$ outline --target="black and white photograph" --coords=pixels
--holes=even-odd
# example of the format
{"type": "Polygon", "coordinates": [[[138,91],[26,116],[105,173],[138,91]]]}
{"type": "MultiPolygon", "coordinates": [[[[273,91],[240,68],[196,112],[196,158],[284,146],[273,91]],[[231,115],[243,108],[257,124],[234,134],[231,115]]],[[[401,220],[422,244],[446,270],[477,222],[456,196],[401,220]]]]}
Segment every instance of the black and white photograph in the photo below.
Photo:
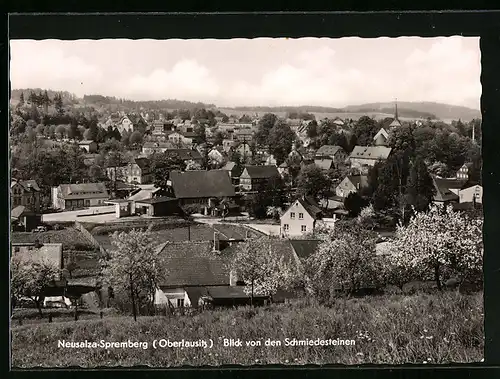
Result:
{"type": "Polygon", "coordinates": [[[442,364],[484,362],[482,129],[479,37],[456,37],[160,39],[10,40],[10,308],[11,362],[12,368],[82,368],[147,366],[152,368],[283,365],[442,364]]]}

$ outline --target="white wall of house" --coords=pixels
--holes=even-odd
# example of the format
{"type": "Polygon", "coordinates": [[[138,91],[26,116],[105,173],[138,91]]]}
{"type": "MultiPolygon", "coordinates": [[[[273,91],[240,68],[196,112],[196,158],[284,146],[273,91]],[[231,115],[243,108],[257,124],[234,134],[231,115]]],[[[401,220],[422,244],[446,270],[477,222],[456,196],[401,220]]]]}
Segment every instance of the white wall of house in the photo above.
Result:
{"type": "Polygon", "coordinates": [[[459,194],[459,202],[462,203],[469,202],[473,202],[474,198],[475,198],[476,203],[482,203],[483,189],[483,187],[479,185],[476,185],[459,191],[458,196],[459,194]]]}
{"type": "Polygon", "coordinates": [[[346,177],[339,184],[336,188],[336,195],[342,197],[346,197],[352,192],[357,192],[357,189],[349,179],[350,178],[346,177]]]}
{"type": "Polygon", "coordinates": [[[186,307],[192,307],[191,303],[187,293],[183,288],[174,288],[170,289],[157,289],[155,293],[155,297],[154,302],[155,305],[164,305],[169,302],[171,306],[175,308],[183,306],[186,307]]]}
{"type": "Polygon", "coordinates": [[[350,158],[350,163],[352,168],[356,168],[360,170],[365,171],[369,168],[367,167],[373,167],[377,161],[378,160],[373,159],[355,158],[350,158]]]}
{"type": "Polygon", "coordinates": [[[311,233],[314,229],[315,220],[305,209],[298,200],[281,216],[280,222],[281,226],[281,235],[286,237],[287,236],[299,236],[303,235],[307,233],[311,233]]]}

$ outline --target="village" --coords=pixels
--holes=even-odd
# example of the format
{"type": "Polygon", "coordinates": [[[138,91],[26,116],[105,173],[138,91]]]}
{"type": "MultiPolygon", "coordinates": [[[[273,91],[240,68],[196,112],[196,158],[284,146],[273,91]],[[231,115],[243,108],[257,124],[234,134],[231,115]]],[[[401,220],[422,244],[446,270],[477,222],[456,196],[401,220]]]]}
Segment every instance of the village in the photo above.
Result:
{"type": "MultiPolygon", "coordinates": [[[[107,132],[108,138],[100,143],[84,137],[94,132],[89,127],[76,138],[71,138],[71,125],[65,131],[45,134],[46,128],[25,131],[34,148],[67,149],[85,170],[95,169],[100,158],[104,157],[100,181],[92,181],[90,176],[78,178],[78,171],[73,172],[73,182],[55,182],[48,188],[34,178],[13,175],[11,185],[12,252],[33,260],[49,259],[61,273],[42,297],[44,307],[90,306],[97,310],[110,304],[108,288],[103,285],[102,261],[114,248],[109,233],[154,225],[155,247],[160,247],[167,275],[156,289],[154,306],[170,308],[197,307],[207,298],[212,305],[230,306],[286,300],[298,296],[282,289],[256,296],[245,291],[245,283],[224,262],[239,243],[259,244],[262,237],[268,237],[271,252],[299,264],[313,256],[320,242],[318,232],[335,229],[335,222],[359,217],[363,209],[371,209],[375,220],[376,254],[383,254],[395,233],[397,220],[418,207],[422,210],[433,204],[452,207],[454,212],[481,210],[482,192],[477,155],[455,159],[455,171],[442,162],[425,162],[423,166],[429,178],[420,178],[418,198],[400,207],[400,201],[389,204],[392,193],[374,190],[383,172],[391,164],[408,164],[402,147],[409,134],[435,127],[430,120],[400,120],[396,101],[393,116],[377,121],[365,115],[357,120],[336,118],[319,120],[307,113],[284,119],[270,113],[260,116],[217,116],[204,109],[194,111],[193,117],[184,119],[146,112],[114,114],[98,123],[97,130],[107,132]],[[117,136],[132,136],[139,133],[142,144],[124,143],[125,139],[117,136]],[[260,142],[270,138],[277,140],[275,146],[260,142]]],[[[459,121],[443,127],[467,129],[465,137],[472,149],[479,147],[476,137],[480,132],[472,122],[468,127],[459,121]]],[[[407,172],[405,181],[413,174],[407,172]]]]}

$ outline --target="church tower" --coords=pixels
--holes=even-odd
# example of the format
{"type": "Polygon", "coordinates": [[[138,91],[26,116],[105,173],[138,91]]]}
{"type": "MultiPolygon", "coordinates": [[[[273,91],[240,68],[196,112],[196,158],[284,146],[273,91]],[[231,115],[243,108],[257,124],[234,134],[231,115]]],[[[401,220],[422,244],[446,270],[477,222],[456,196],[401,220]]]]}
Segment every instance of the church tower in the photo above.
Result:
{"type": "Polygon", "coordinates": [[[394,119],[389,126],[390,128],[395,127],[401,127],[402,125],[400,121],[398,116],[397,99],[395,99],[395,110],[394,119]]]}

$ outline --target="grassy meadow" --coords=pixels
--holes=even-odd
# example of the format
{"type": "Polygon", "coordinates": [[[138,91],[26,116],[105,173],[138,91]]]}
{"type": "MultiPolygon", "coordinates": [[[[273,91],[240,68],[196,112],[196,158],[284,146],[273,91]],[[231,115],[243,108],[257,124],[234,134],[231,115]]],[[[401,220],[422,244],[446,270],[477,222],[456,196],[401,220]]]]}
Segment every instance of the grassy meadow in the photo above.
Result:
{"type": "Polygon", "coordinates": [[[336,300],[330,308],[302,301],[294,304],[276,304],[259,308],[223,309],[203,312],[190,316],[169,316],[139,317],[136,323],[131,316],[106,316],[102,319],[86,319],[71,321],[23,325],[12,324],[12,365],[21,368],[78,366],[82,367],[147,365],[153,367],[202,366],[231,364],[250,365],[277,364],[292,365],[315,364],[345,364],[384,363],[388,364],[421,363],[433,364],[478,362],[483,359],[484,334],[483,323],[483,293],[465,295],[457,292],[446,292],[441,294],[390,295],[336,300]],[[102,340],[109,342],[121,341],[148,342],[148,348],[58,348],[58,340],[98,342],[102,340]],[[354,340],[356,344],[349,346],[284,346],[285,338],[310,339],[341,339],[354,340]],[[213,340],[213,348],[153,348],[152,341],[161,339],[194,341],[200,339],[213,340]],[[242,339],[243,347],[225,347],[222,340],[227,338],[242,339]],[[282,346],[265,346],[264,341],[268,339],[282,341],[282,346]],[[262,346],[245,346],[245,341],[262,340],[262,346]]]}

